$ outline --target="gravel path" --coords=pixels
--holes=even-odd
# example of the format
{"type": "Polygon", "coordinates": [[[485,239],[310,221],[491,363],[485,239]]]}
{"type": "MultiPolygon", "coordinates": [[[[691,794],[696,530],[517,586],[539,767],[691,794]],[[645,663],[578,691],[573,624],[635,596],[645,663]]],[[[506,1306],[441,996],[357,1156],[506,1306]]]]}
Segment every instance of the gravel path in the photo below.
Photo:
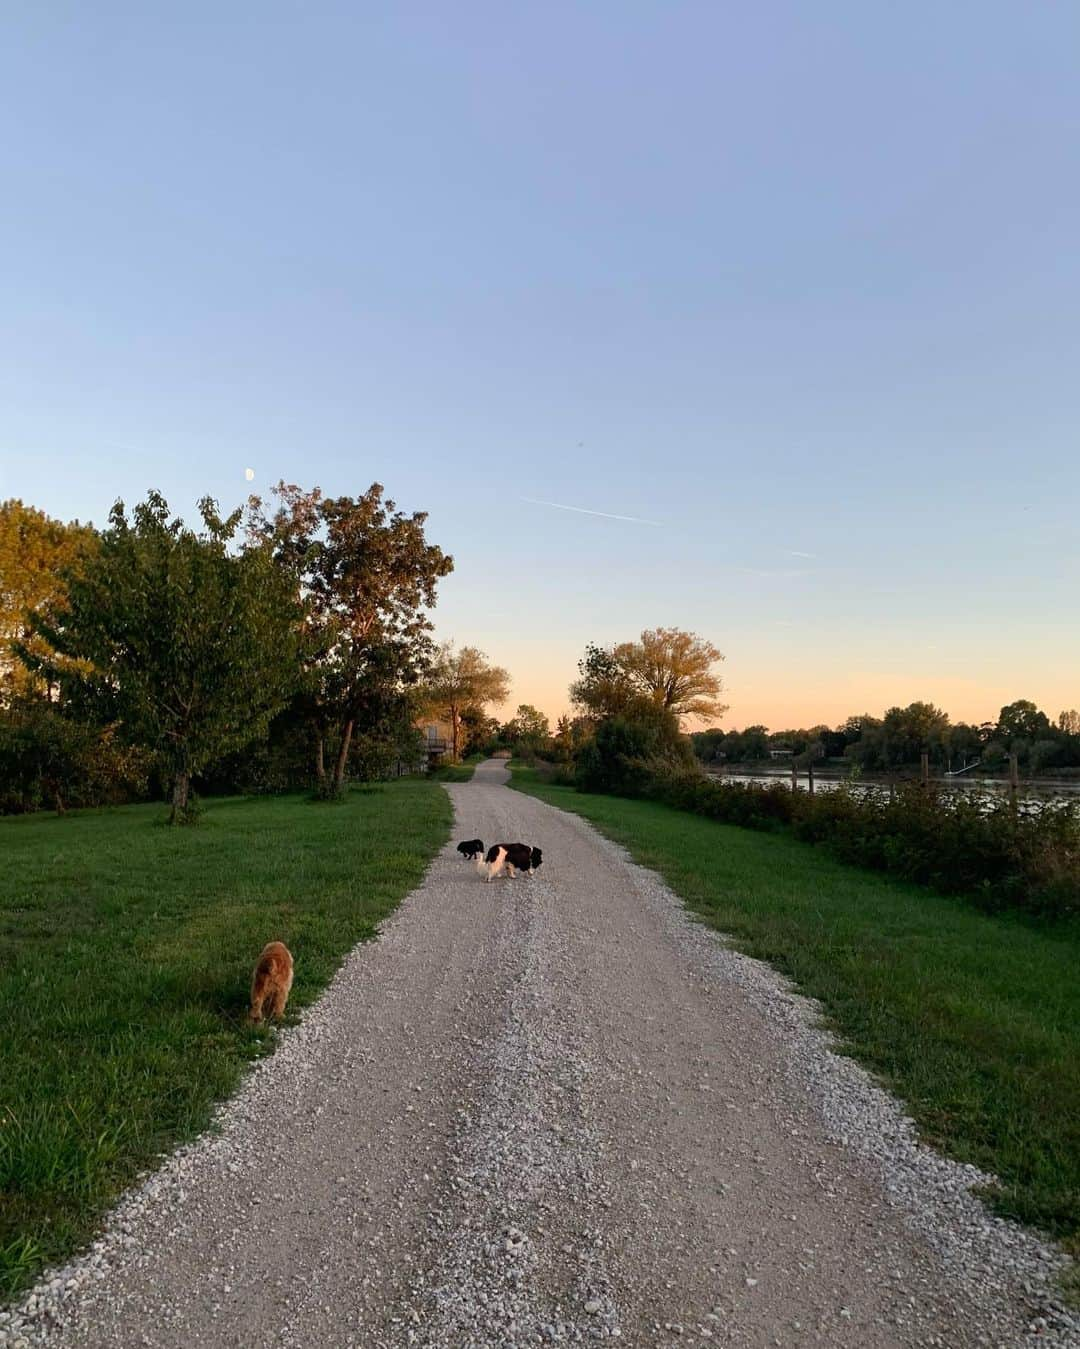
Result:
{"type": "Polygon", "coordinates": [[[448,847],[373,943],[355,949],[323,998],[220,1113],[220,1130],[177,1154],[118,1208],[92,1252],[44,1282],[13,1316],[0,1317],[0,1346],[292,1346],[301,1349],[572,1344],[617,1338],[628,1345],[1018,1346],[1080,1346],[1080,1327],[1050,1297],[1057,1257],[1019,1229],[989,1217],[969,1192],[980,1177],[919,1147],[900,1111],[853,1063],[832,1053],[813,1010],[765,966],[737,954],[688,917],[664,886],[579,819],[504,788],[505,770],[491,762],[468,784],[451,786],[460,836],[540,844],[546,861],[537,878],[486,883],[448,847]]]}

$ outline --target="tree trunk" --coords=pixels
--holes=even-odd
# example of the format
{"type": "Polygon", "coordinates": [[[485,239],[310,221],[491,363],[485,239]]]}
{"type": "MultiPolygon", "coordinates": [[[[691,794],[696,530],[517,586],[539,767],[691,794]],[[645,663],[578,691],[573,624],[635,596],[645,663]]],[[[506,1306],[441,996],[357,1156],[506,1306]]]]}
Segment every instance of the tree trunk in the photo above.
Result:
{"type": "Polygon", "coordinates": [[[190,786],[190,774],[186,769],[177,772],[174,782],[172,797],[172,808],[169,822],[174,824],[180,822],[188,805],[190,786]]]}
{"type": "Polygon", "coordinates": [[[340,793],[343,789],[346,765],[354,727],[354,722],[351,718],[342,727],[340,743],[334,773],[333,783],[335,790],[340,793]]]}
{"type": "Polygon", "coordinates": [[[458,755],[458,709],[455,707],[451,707],[452,747],[452,760],[457,763],[458,755]]]}
{"type": "Polygon", "coordinates": [[[315,736],[315,769],[317,781],[322,784],[325,780],[326,775],[324,753],[324,736],[321,731],[316,731],[315,736]]]}

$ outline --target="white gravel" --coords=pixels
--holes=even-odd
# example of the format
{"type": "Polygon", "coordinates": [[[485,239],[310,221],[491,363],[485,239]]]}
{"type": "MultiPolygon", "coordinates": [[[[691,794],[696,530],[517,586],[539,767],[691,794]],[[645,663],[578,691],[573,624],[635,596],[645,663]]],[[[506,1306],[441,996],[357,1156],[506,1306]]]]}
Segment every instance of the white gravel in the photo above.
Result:
{"type": "Polygon", "coordinates": [[[487,884],[448,847],[374,942],[355,949],[322,999],[220,1112],[217,1131],[175,1155],[115,1210],[91,1252],[47,1277],[15,1311],[0,1314],[0,1346],[301,1346],[305,1349],[514,1346],[618,1340],[627,1345],[1027,1346],[1080,1346],[1080,1323],[1054,1301],[1061,1255],[983,1208],[970,1188],[988,1179],[922,1148],[900,1107],[853,1062],[833,1052],[817,1010],[767,966],[738,954],[690,917],[662,883],[579,819],[503,788],[504,769],[489,763],[472,783],[452,786],[460,837],[519,838],[545,850],[538,877],[487,884]]]}

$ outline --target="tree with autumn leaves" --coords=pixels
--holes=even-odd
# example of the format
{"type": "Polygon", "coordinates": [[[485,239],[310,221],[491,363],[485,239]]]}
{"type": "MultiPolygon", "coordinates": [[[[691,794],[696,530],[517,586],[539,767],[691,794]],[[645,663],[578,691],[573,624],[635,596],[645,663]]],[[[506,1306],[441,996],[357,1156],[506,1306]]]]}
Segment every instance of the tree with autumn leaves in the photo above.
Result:
{"type": "MultiPolygon", "coordinates": [[[[698,635],[671,627],[644,630],[637,641],[603,647],[590,643],[579,665],[579,678],[570,688],[571,699],[580,713],[579,720],[589,731],[574,751],[579,784],[590,790],[630,792],[660,764],[677,769],[690,769],[694,762],[689,740],[683,732],[683,719],[717,720],[726,709],[719,699],[723,683],[714,668],[723,656],[712,643],[698,635]]],[[[560,730],[564,752],[570,738],[570,723],[560,730]]]]}
{"type": "Polygon", "coordinates": [[[68,524],[52,518],[14,498],[0,503],[0,702],[40,692],[51,699],[55,692],[29,662],[16,655],[19,647],[32,658],[47,655],[47,645],[34,624],[34,619],[55,620],[66,606],[67,576],[81,574],[88,559],[98,551],[98,535],[92,527],[75,522],[68,524]]]}
{"type": "Polygon", "coordinates": [[[403,513],[376,482],[362,496],[331,498],[282,483],[275,489],[276,507],[271,509],[257,496],[249,501],[248,536],[254,545],[267,549],[291,586],[301,609],[303,668],[296,695],[295,714],[310,727],[313,762],[321,796],[338,797],[344,789],[349,751],[364,709],[373,698],[399,709],[429,670],[435,656],[426,609],[434,604],[438,580],[452,572],[453,560],[425,538],[426,512],[403,513]],[[328,769],[326,747],[333,742],[333,763],[328,769]]]}
{"type": "Polygon", "coordinates": [[[598,719],[624,713],[642,700],[679,720],[690,717],[706,722],[718,720],[728,708],[719,699],[723,683],[714,668],[724,657],[712,643],[698,635],[675,628],[644,629],[637,641],[620,643],[608,648],[590,644],[579,664],[579,679],[570,687],[571,699],[584,713],[598,719]]]}

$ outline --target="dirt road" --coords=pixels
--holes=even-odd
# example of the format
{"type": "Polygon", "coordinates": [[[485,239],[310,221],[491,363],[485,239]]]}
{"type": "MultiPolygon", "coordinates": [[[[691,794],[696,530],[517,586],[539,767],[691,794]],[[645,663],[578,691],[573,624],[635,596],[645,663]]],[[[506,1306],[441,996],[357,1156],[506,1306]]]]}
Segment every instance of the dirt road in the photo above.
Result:
{"type": "Polygon", "coordinates": [[[99,1247],[43,1288],[24,1328],[0,1333],[0,1344],[204,1346],[518,1346],[616,1339],[627,1345],[973,1346],[1071,1342],[1068,1328],[1032,1329],[1050,1266],[1034,1240],[987,1217],[967,1192],[972,1176],[915,1146],[899,1112],[849,1063],[832,1055],[807,1010],[767,969],[736,954],[687,917],[665,889],[579,820],[503,787],[504,769],[489,763],[471,783],[450,787],[457,814],[456,836],[540,844],[546,862],[536,879],[486,883],[448,847],[375,943],[355,950],[329,991],[223,1112],[220,1132],[178,1155],[119,1209],[99,1247]]]}

